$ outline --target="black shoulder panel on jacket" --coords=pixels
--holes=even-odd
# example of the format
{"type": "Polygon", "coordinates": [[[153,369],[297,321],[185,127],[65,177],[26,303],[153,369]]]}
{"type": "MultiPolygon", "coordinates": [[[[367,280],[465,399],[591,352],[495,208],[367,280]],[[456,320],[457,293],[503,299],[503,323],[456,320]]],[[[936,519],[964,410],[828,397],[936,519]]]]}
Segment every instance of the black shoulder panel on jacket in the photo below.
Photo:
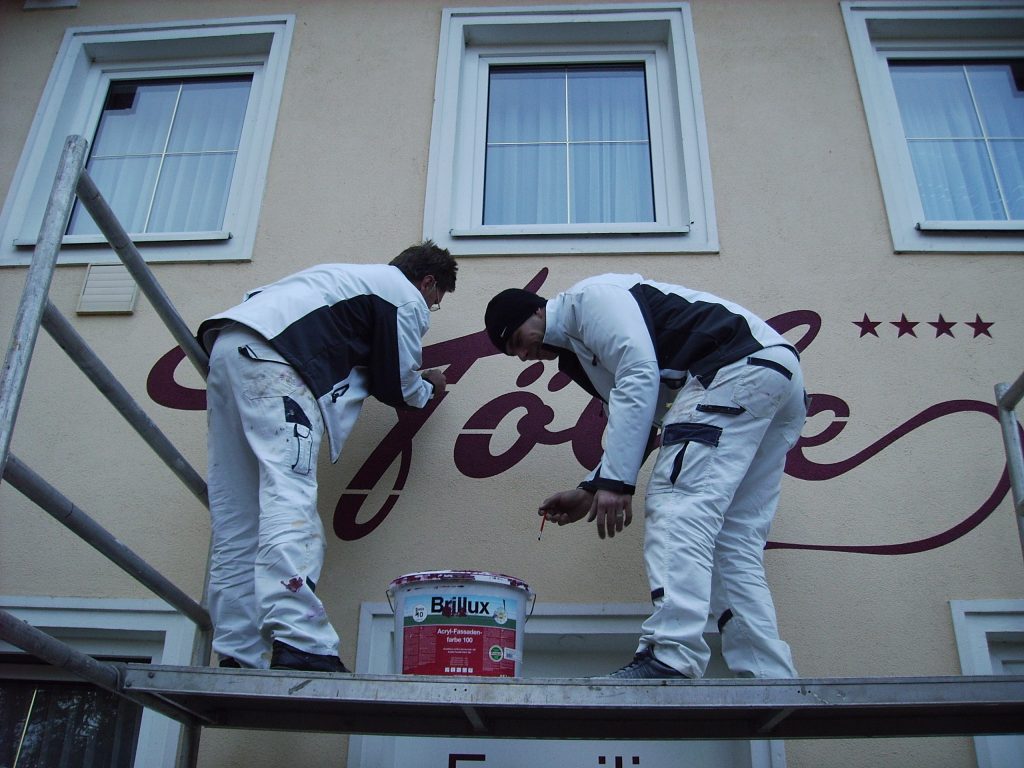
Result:
{"type": "Polygon", "coordinates": [[[399,367],[396,307],[377,295],[359,295],[313,311],[293,323],[271,341],[279,352],[301,373],[317,398],[331,391],[337,383],[347,378],[354,367],[363,366],[368,369],[370,394],[387,404],[397,407],[404,407],[399,367]]]}

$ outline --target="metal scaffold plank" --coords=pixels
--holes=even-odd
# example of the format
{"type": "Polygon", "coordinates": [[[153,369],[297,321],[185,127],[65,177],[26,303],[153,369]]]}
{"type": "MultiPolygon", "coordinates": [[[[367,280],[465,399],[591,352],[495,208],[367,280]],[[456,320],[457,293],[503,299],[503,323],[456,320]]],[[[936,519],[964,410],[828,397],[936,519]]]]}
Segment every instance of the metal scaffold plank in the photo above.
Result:
{"type": "Polygon", "coordinates": [[[159,696],[202,718],[211,727],[429,736],[485,736],[495,738],[610,739],[850,738],[861,737],[1000,734],[1024,731],[1024,676],[812,679],[776,680],[623,681],[603,679],[505,679],[354,675],[150,666],[126,664],[125,690],[159,696]]]}

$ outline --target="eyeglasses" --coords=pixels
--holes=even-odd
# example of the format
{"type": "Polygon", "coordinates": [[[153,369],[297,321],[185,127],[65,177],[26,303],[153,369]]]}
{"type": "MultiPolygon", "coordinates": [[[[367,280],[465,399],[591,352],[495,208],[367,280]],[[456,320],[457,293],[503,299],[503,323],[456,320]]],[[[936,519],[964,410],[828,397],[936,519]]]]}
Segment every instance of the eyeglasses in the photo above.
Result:
{"type": "Polygon", "coordinates": [[[434,289],[434,302],[428,305],[429,312],[435,312],[440,309],[441,301],[445,293],[439,289],[436,279],[431,287],[434,289]]]}

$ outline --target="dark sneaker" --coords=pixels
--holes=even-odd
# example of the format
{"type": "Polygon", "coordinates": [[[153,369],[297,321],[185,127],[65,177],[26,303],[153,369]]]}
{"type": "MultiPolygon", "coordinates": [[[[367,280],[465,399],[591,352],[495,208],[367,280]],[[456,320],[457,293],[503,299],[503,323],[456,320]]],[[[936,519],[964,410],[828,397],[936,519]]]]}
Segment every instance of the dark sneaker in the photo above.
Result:
{"type": "Polygon", "coordinates": [[[648,648],[636,654],[630,663],[605,677],[617,679],[688,679],[688,676],[661,662],[654,656],[652,651],[648,648]]]}
{"type": "Polygon", "coordinates": [[[274,640],[270,669],[287,669],[303,671],[342,673],[349,673],[349,671],[337,656],[314,654],[302,651],[281,641],[274,640]]]}
{"type": "Polygon", "coordinates": [[[219,667],[224,668],[241,668],[242,666],[238,661],[231,657],[225,657],[220,658],[219,667]]]}

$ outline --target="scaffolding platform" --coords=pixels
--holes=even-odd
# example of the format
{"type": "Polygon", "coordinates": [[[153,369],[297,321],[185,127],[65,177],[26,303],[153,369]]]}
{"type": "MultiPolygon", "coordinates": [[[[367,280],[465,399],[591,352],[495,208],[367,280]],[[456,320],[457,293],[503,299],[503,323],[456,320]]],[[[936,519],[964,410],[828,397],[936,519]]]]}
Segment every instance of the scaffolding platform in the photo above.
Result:
{"type": "Polygon", "coordinates": [[[624,681],[596,678],[541,679],[426,677],[203,668],[126,664],[123,668],[124,691],[159,698],[202,727],[286,730],[385,735],[561,739],[783,739],[1005,734],[1024,731],[1024,676],[794,679],[788,680],[720,679],[656,681],[624,681]]]}

